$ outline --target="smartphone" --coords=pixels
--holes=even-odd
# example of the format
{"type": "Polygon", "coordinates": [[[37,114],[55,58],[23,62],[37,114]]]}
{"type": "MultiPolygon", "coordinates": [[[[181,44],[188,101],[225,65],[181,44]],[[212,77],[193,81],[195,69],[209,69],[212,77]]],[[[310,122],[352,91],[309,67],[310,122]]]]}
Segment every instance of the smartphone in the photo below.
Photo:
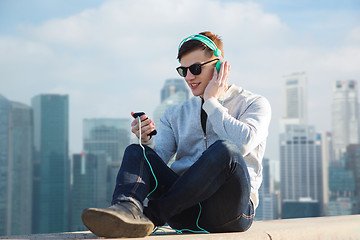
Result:
{"type": "MultiPolygon", "coordinates": [[[[145,114],[144,112],[137,112],[133,114],[133,117],[136,118],[141,116],[145,114]]],[[[147,135],[150,136],[150,137],[157,134],[157,131],[156,130],[152,131],[152,132],[147,135]]],[[[148,119],[147,117],[145,120],[148,119]]]]}

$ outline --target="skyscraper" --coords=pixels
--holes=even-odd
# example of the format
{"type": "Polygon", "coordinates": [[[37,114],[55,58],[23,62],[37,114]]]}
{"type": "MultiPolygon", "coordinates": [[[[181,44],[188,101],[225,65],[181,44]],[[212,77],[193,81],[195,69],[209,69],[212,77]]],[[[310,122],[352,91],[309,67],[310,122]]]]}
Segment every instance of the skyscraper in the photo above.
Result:
{"type": "Polygon", "coordinates": [[[284,86],[283,93],[283,98],[284,102],[283,109],[283,117],[282,119],[284,124],[307,124],[307,76],[303,71],[302,73],[294,73],[283,77],[283,82],[284,86]]]}
{"type": "Polygon", "coordinates": [[[43,94],[32,97],[32,105],[34,114],[34,143],[35,151],[34,174],[34,198],[33,231],[35,233],[64,232],[69,230],[68,221],[69,208],[68,204],[70,179],[69,174],[69,154],[68,149],[69,135],[69,99],[67,95],[47,94],[43,94]]]}
{"type": "Polygon", "coordinates": [[[91,153],[96,154],[97,152],[101,152],[106,153],[110,162],[121,163],[123,154],[125,149],[130,143],[130,120],[126,118],[95,118],[93,119],[84,119],[83,124],[83,148],[86,153],[91,153]]]}
{"type": "Polygon", "coordinates": [[[175,93],[181,91],[185,93],[185,98],[188,99],[189,97],[189,92],[186,85],[184,80],[182,79],[167,79],[162,89],[161,90],[161,102],[162,102],[175,93]]]}
{"type": "Polygon", "coordinates": [[[336,81],[333,88],[332,118],[332,126],[333,146],[335,154],[335,159],[340,159],[342,154],[346,151],[346,147],[350,144],[360,144],[359,114],[358,91],[358,85],[357,81],[353,80],[349,80],[347,81],[336,81]]]}
{"type": "Polygon", "coordinates": [[[155,109],[153,119],[155,126],[159,126],[161,116],[162,116],[168,107],[179,104],[188,99],[189,93],[189,92],[185,83],[184,80],[180,79],[169,79],[165,82],[164,86],[161,91],[161,102],[155,109]]]}
{"type": "Polygon", "coordinates": [[[94,119],[84,119],[83,130],[83,148],[86,154],[94,154],[101,158],[105,153],[107,160],[107,186],[104,186],[107,190],[106,196],[107,204],[110,204],[112,195],[114,189],[116,177],[122,161],[123,154],[126,148],[130,143],[130,119],[124,118],[98,118],[94,119]]]}
{"type": "Polygon", "coordinates": [[[360,144],[350,144],[347,148],[345,154],[345,169],[348,170],[353,171],[354,175],[355,185],[355,193],[359,207],[360,205],[360,144]]]}
{"type": "Polygon", "coordinates": [[[82,154],[73,154],[73,181],[71,199],[71,222],[70,231],[88,230],[83,224],[81,218],[81,213],[85,208],[94,207],[98,207],[100,208],[108,206],[106,189],[107,181],[107,157],[105,153],[89,154],[82,153],[82,154]]]}
{"type": "Polygon", "coordinates": [[[278,218],[277,213],[277,195],[273,193],[271,188],[272,182],[272,180],[270,176],[270,160],[267,158],[263,158],[262,164],[263,166],[263,181],[261,186],[259,189],[259,205],[257,209],[256,210],[255,220],[269,220],[276,219],[278,218]]]}
{"type": "Polygon", "coordinates": [[[0,186],[0,235],[12,235],[27,234],[31,233],[32,201],[31,197],[32,193],[32,175],[33,137],[32,111],[30,107],[24,104],[10,101],[0,95],[0,186]]]}
{"type": "Polygon", "coordinates": [[[2,193],[0,196],[0,235],[10,235],[9,231],[8,222],[9,217],[8,206],[9,198],[8,200],[9,193],[9,189],[8,185],[9,181],[9,175],[8,171],[9,165],[9,156],[10,154],[9,149],[10,121],[9,123],[11,108],[11,104],[9,100],[0,95],[0,153],[1,151],[0,158],[0,168],[1,172],[0,177],[0,192],[2,193]]]}
{"type": "Polygon", "coordinates": [[[319,216],[323,206],[323,183],[321,135],[317,134],[314,127],[307,125],[307,78],[305,73],[295,73],[283,77],[284,83],[284,87],[283,96],[284,100],[283,117],[281,121],[280,138],[280,175],[281,191],[282,213],[283,218],[314,216],[319,216]]]}
{"type": "Polygon", "coordinates": [[[349,170],[346,169],[346,161],[343,157],[343,159],[337,160],[331,162],[329,168],[329,201],[327,211],[327,215],[332,216],[343,215],[356,214],[358,209],[356,195],[356,190],[354,173],[353,169],[349,170]]]}
{"type": "MultiPolygon", "coordinates": [[[[319,204],[318,208],[321,209],[322,205],[322,170],[321,141],[320,136],[315,131],[314,127],[305,125],[286,125],[286,129],[285,133],[280,134],[280,155],[281,187],[281,194],[283,210],[282,215],[290,216],[284,212],[286,203],[299,202],[304,203],[306,198],[310,202],[316,202],[319,204]]],[[[300,208],[298,211],[302,211],[300,208]]]]}
{"type": "Polygon", "coordinates": [[[319,133],[321,137],[322,157],[322,176],[323,194],[322,192],[323,206],[322,213],[327,216],[327,206],[329,199],[329,168],[330,164],[333,160],[333,153],[332,134],[329,132],[322,131],[324,132],[319,133]]]}

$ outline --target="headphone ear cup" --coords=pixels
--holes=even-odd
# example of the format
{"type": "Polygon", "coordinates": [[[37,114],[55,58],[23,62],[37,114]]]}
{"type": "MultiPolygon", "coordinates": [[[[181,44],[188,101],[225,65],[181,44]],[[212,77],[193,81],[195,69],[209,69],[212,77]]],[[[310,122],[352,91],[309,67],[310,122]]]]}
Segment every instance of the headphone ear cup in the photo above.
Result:
{"type": "Polygon", "coordinates": [[[222,53],[221,50],[216,47],[216,46],[215,44],[214,54],[216,57],[220,57],[222,53]]]}
{"type": "Polygon", "coordinates": [[[225,62],[222,60],[221,60],[217,62],[216,65],[217,73],[219,74],[221,63],[225,62]]]}

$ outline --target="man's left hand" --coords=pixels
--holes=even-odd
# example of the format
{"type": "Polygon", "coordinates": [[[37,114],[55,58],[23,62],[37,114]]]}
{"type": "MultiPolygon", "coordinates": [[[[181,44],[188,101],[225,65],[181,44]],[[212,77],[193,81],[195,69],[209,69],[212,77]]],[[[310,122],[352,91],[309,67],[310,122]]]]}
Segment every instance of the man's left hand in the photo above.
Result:
{"type": "Polygon", "coordinates": [[[217,71],[215,67],[213,77],[205,89],[203,97],[205,101],[211,98],[213,98],[220,99],[225,93],[227,89],[227,85],[228,77],[230,69],[230,66],[227,61],[226,61],[221,64],[219,74],[217,74],[217,71]]]}

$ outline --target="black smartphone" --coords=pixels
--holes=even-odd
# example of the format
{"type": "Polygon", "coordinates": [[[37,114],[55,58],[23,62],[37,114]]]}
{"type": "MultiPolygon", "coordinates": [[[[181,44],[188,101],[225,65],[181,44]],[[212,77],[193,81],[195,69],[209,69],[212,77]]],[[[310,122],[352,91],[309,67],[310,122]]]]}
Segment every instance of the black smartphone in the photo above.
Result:
{"type": "MultiPolygon", "coordinates": [[[[141,116],[145,114],[144,112],[137,112],[133,114],[133,117],[136,118],[141,116]]],[[[157,131],[156,130],[152,131],[152,132],[147,135],[150,136],[150,137],[157,134],[157,131]]],[[[149,119],[147,118],[143,120],[149,119]]]]}

